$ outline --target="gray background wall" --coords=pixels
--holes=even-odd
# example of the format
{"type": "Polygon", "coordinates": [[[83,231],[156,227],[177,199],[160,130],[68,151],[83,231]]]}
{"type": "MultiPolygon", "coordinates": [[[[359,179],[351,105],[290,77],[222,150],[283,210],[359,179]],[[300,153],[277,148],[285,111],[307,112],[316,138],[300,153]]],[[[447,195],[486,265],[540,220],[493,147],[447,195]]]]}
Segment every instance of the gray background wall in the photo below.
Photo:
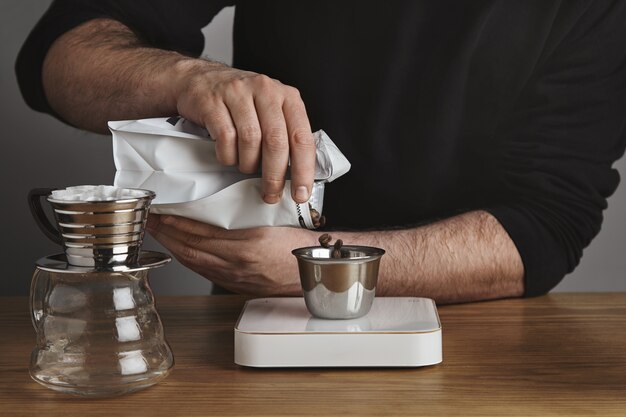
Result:
{"type": "MultiPolygon", "coordinates": [[[[44,237],[31,219],[26,203],[26,194],[30,188],[87,184],[109,184],[113,182],[114,170],[109,137],[83,132],[64,125],[49,116],[31,111],[22,100],[17,87],[13,68],[16,55],[27,34],[49,5],[50,0],[3,0],[0,4],[0,119],[1,154],[0,175],[3,196],[0,200],[2,233],[0,256],[0,295],[27,294],[34,261],[41,256],[58,252],[58,248],[44,237]]],[[[626,185],[622,184],[610,200],[602,232],[586,250],[580,266],[557,287],[556,291],[626,291],[625,271],[626,267],[626,185]]],[[[211,283],[175,263],[154,273],[151,280],[155,292],[173,294],[202,294],[210,292],[211,283]]],[[[205,54],[228,64],[232,56],[231,34],[234,8],[223,10],[204,31],[207,42],[205,54]]],[[[626,160],[622,159],[615,164],[621,173],[626,173],[626,160]]],[[[155,242],[148,238],[147,247],[162,250],[155,242]]]]}

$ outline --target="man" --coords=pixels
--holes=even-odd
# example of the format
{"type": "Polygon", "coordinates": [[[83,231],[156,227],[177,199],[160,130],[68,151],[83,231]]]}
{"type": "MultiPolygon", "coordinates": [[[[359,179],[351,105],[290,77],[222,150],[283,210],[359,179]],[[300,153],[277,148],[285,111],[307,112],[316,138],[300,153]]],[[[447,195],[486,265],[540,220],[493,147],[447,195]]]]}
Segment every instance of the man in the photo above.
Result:
{"type": "MultiPolygon", "coordinates": [[[[236,3],[233,68],[197,57],[203,48],[201,30],[226,3],[218,1],[99,1],[60,0],[53,3],[27,41],[17,61],[18,80],[28,104],[81,128],[104,133],[107,121],[178,114],[206,127],[215,140],[218,159],[247,173],[262,171],[264,200],[270,205],[278,200],[290,158],[293,200],[306,202],[311,189],[314,161],[311,126],[325,129],[352,163],[352,172],[327,188],[324,211],[336,237],[347,243],[380,246],[388,251],[381,265],[379,291],[383,295],[415,295],[433,297],[439,302],[459,302],[546,293],[577,265],[583,249],[599,231],[607,197],[613,193],[620,178],[610,165],[624,153],[626,109],[626,3],[618,1],[404,1],[385,6],[378,2],[348,1],[244,1],[236,3]]],[[[289,253],[292,248],[315,244],[319,233],[287,227],[229,231],[181,218],[152,216],[148,230],[185,265],[231,291],[260,294],[299,294],[296,266],[289,253]]]]}

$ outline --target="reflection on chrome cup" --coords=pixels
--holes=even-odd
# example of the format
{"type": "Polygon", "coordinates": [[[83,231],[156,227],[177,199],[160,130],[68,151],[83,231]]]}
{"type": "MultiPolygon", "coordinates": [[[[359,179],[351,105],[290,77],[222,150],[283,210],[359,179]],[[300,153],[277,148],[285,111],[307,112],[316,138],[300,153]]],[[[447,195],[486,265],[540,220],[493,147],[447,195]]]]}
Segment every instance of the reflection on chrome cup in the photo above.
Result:
{"type": "Polygon", "coordinates": [[[379,248],[363,246],[348,246],[342,246],[342,258],[332,258],[332,248],[314,247],[308,247],[296,249],[292,252],[297,258],[305,302],[309,311],[313,316],[324,319],[351,319],[363,316],[369,312],[375,295],[380,260],[385,251],[379,248]]]}

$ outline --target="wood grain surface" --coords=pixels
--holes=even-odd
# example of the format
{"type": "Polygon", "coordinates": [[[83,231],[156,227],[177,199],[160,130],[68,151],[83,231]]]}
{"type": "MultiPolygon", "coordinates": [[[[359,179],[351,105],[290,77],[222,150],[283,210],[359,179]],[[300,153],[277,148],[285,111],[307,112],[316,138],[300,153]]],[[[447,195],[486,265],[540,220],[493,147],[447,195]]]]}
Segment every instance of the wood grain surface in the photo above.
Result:
{"type": "Polygon", "coordinates": [[[626,293],[600,294],[555,294],[532,299],[518,299],[439,307],[443,328],[444,363],[435,366],[415,369],[250,369],[233,364],[233,328],[246,298],[237,296],[158,297],[158,308],[164,322],[167,338],[176,356],[176,365],[171,375],[162,383],[141,392],[109,399],[83,399],[51,391],[30,380],[27,367],[34,339],[26,298],[0,298],[0,416],[7,416],[190,416],[375,415],[544,416],[563,415],[626,416],[626,293]]]}

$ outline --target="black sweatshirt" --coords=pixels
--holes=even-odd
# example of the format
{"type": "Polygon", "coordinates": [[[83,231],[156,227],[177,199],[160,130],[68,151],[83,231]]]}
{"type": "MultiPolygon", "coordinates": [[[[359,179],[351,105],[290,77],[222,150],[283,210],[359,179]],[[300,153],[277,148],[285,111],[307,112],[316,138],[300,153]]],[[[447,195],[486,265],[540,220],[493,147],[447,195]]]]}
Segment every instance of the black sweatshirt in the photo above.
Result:
{"type": "MultiPolygon", "coordinates": [[[[525,267],[525,296],[546,293],[578,264],[583,249],[599,231],[607,199],[616,189],[620,175],[610,166],[623,154],[626,141],[626,1],[557,0],[515,1],[482,0],[394,1],[251,1],[236,2],[234,33],[234,67],[264,73],[300,90],[314,130],[323,128],[352,162],[352,172],[326,187],[324,210],[331,227],[359,229],[413,226],[475,209],[487,210],[501,222],[519,250],[525,267]]],[[[26,41],[17,61],[18,80],[26,102],[36,110],[53,114],[42,90],[41,66],[48,48],[60,34],[90,19],[109,16],[131,27],[146,44],[197,56],[203,51],[202,29],[227,2],[203,0],[172,1],[160,0],[56,0],[26,41]]]]}

